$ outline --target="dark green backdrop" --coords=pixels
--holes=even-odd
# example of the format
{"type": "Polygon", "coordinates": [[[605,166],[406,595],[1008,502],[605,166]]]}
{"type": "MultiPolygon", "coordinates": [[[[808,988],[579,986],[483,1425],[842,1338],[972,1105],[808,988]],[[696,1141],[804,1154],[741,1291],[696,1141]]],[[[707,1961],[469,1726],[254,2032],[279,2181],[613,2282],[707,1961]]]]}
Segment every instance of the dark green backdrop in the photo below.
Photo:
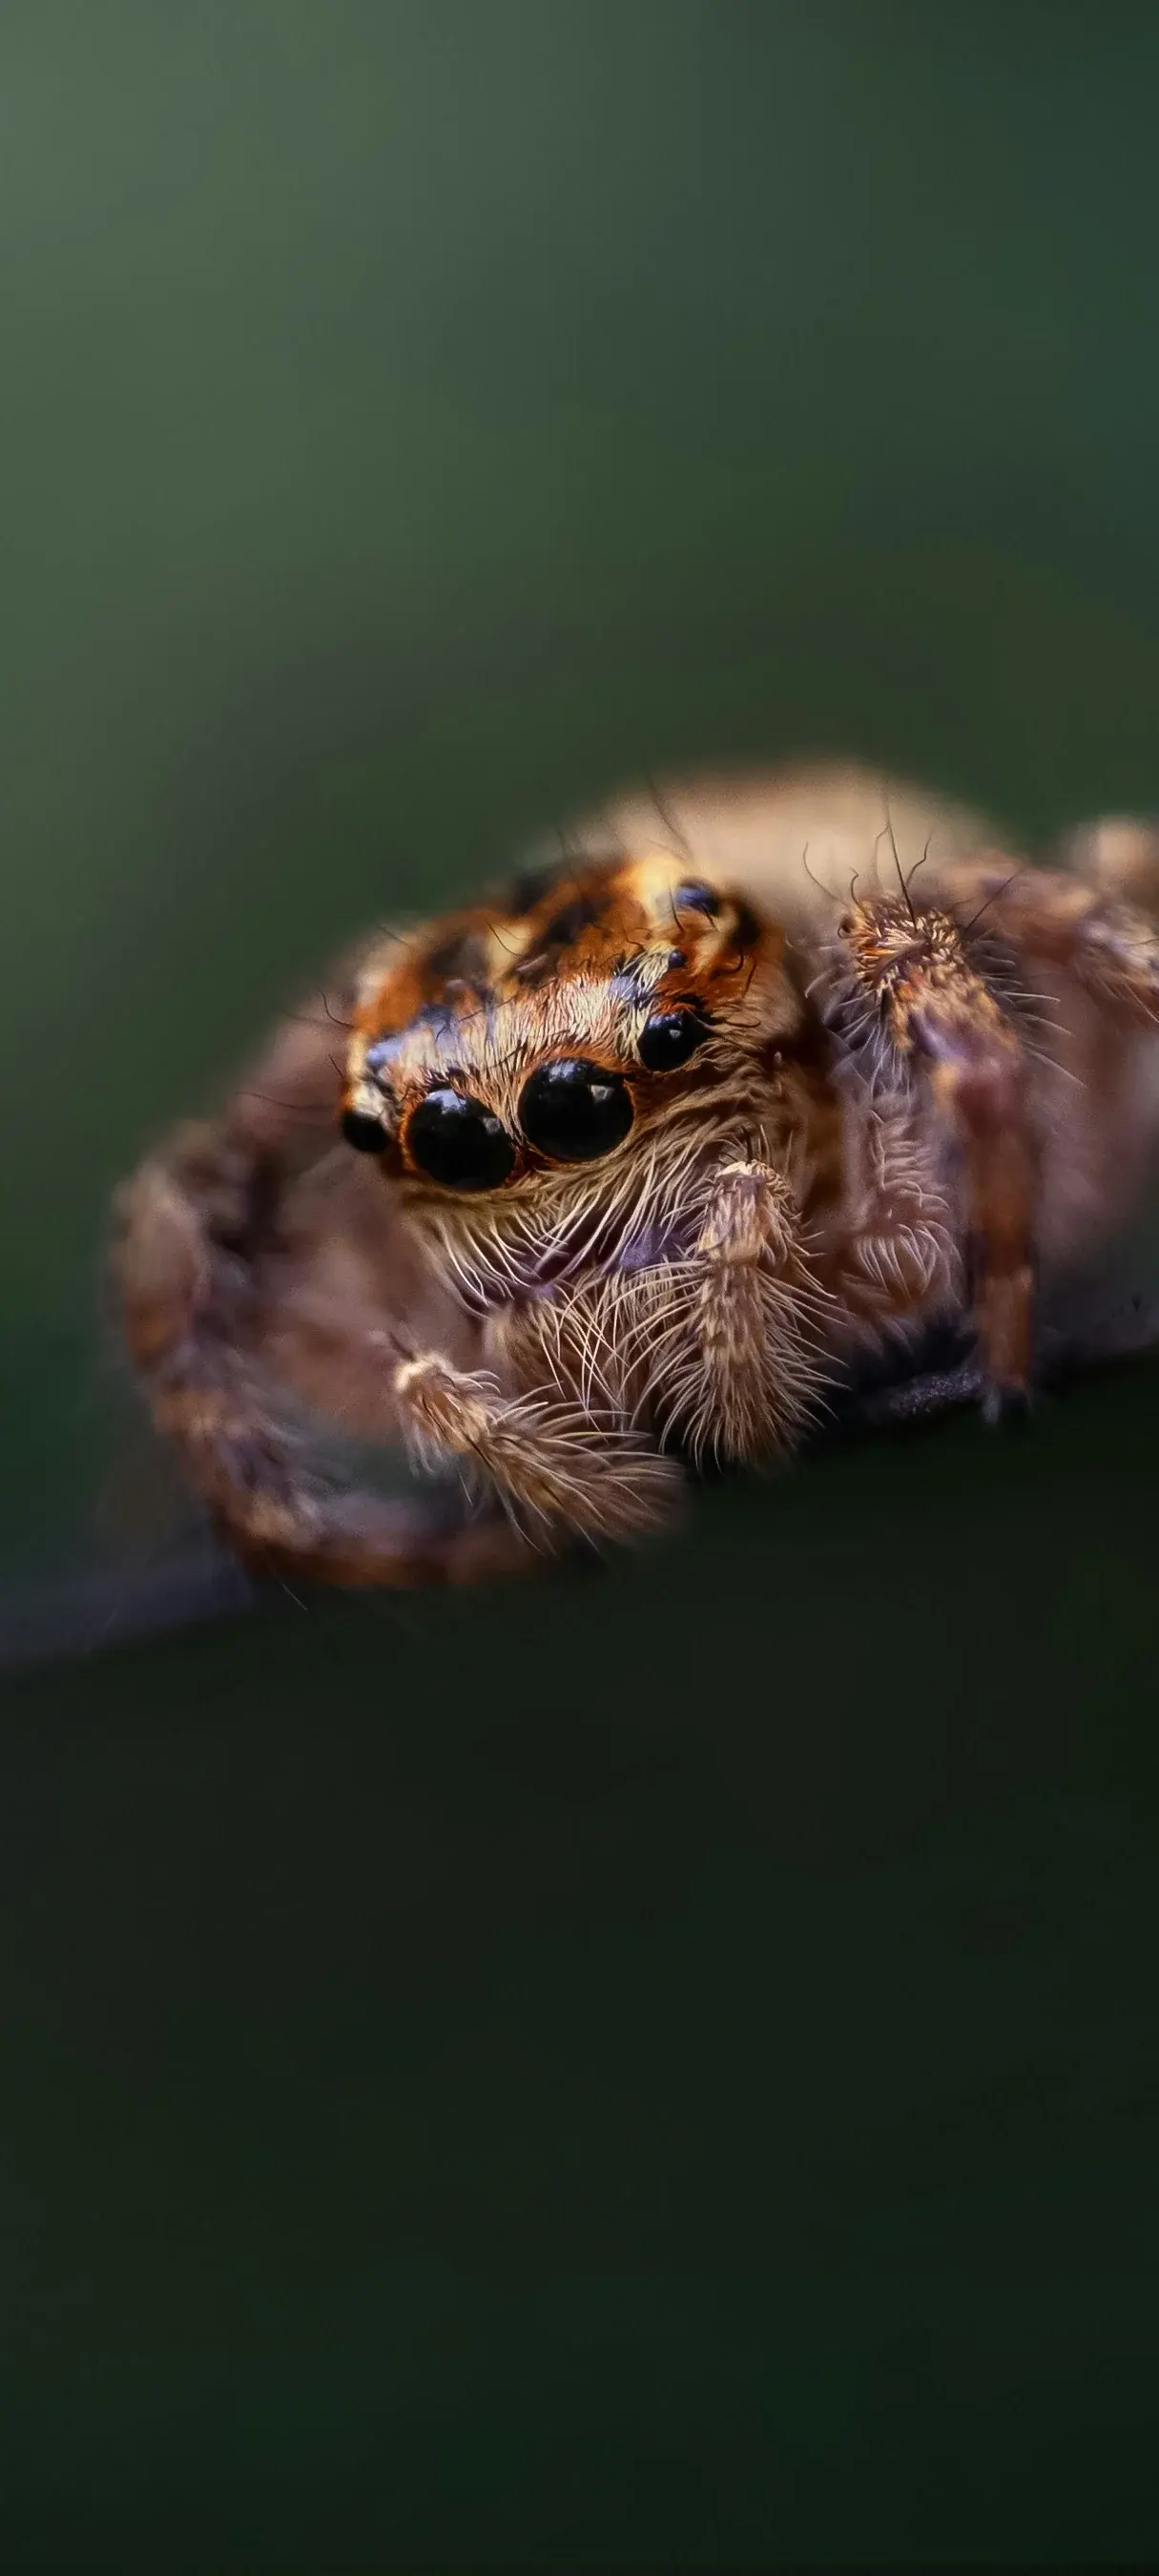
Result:
{"type": "MultiPolygon", "coordinates": [[[[781,1487],[711,1494],[677,1544],[586,1587],[295,1611],[9,1679],[0,1757],[5,2258],[0,2295],[0,2557],[23,2568],[664,2567],[840,2560],[1154,2559],[1159,2338],[1159,1803],[1154,1686],[1157,1375],[1145,1369],[1052,1406],[1015,1449],[963,1422],[929,1440],[826,1455],[781,1487]]],[[[79,1564],[118,1435],[94,1304],[106,1192],[148,1133],[207,1094],[284,995],[366,917],[470,885],[541,825],[642,767],[819,746],[876,756],[998,805],[1032,833],[1105,806],[1159,805],[1158,17],[1151,7],[750,0],[328,0],[11,0],[0,27],[5,890],[4,1531],[10,1590],[79,1564]]]]}

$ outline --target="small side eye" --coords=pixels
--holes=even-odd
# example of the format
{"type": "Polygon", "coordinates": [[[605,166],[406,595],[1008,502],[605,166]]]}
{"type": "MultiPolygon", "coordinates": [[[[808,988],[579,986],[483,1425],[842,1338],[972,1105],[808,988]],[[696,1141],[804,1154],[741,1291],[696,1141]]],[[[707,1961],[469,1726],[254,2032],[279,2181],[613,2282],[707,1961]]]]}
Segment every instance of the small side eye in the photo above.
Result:
{"type": "Polygon", "coordinates": [[[707,1023],[697,1010],[687,1007],[659,1011],[648,1018],[640,1034],[638,1049],[641,1061],[648,1070],[658,1073],[676,1069],[686,1062],[708,1034],[707,1023]]]}
{"type": "Polygon", "coordinates": [[[721,909],[721,899],[710,886],[700,881],[688,881],[676,887],[672,899],[676,913],[689,912],[701,915],[708,919],[716,919],[721,909]]]}
{"type": "Polygon", "coordinates": [[[387,1131],[381,1119],[371,1114],[349,1108],[342,1114],[341,1131],[346,1142],[361,1153],[380,1154],[385,1151],[389,1141],[387,1131]]]}

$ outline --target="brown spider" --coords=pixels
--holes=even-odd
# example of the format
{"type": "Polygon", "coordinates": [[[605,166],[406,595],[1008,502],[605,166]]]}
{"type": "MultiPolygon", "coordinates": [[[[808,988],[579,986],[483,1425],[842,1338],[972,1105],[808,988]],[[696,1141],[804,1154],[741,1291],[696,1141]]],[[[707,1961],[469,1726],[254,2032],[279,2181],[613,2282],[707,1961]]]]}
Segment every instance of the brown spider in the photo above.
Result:
{"type": "Polygon", "coordinates": [[[154,1413],[221,1531],[245,1563],[351,1586],[477,1579],[579,1539],[627,1539],[673,1513],[688,1461],[753,1461],[789,1454],[875,1350],[893,1347],[901,1380],[878,1414],[900,1416],[976,1388],[992,1416],[1025,1402],[1035,1371],[1041,1293],[1091,1257],[1139,1196],[1159,1137],[1159,838],[1141,825],[1101,825],[1050,872],[1005,855],[971,816],[854,770],[709,780],[625,799],[507,893],[411,933],[376,937],[336,974],[324,1012],[287,1019],[217,1121],[179,1132],[121,1193],[117,1268],[128,1344],[154,1413]],[[313,1465],[287,1396],[431,1465],[465,1470],[474,1507],[344,1490],[313,1465]],[[972,1347],[947,1378],[919,1371],[927,1328],[966,1320],[972,1347]],[[334,1063],[336,1017],[348,1028],[344,1067],[334,1063]]]}

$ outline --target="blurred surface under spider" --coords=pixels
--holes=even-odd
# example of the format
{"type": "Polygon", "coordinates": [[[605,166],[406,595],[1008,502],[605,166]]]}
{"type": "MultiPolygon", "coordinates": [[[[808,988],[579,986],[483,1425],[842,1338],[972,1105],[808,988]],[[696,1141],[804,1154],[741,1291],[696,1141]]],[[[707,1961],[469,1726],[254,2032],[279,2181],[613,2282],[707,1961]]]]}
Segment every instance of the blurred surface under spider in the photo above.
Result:
{"type": "Polygon", "coordinates": [[[674,1513],[689,1466],[789,1456],[827,1408],[888,1422],[976,1394],[992,1418],[1024,1406],[1043,1361],[1043,1303],[1096,1256],[1143,1193],[1159,1138],[1159,833],[1110,822],[1077,837],[1051,870],[1012,855],[970,814],[859,770],[824,769],[695,780],[622,798],[496,896],[405,933],[378,934],[336,971],[321,1002],[285,1021],[216,1121],[183,1129],[144,1162],[120,1194],[115,1264],[127,1341],[154,1415],[220,1532],[247,1566],[349,1586],[480,1579],[580,1542],[631,1539],[674,1513]],[[300,1426],[302,1402],[349,1431],[457,1475],[396,1501],[324,1475],[300,1426]],[[955,1346],[949,1366],[926,1366],[933,1327],[955,1346]]]}

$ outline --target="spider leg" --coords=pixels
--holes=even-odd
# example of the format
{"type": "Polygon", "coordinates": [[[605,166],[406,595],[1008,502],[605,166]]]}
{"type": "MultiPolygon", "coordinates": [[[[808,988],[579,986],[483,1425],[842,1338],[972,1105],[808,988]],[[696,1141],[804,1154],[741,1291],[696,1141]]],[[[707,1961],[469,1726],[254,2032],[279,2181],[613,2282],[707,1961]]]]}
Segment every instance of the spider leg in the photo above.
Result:
{"type": "Polygon", "coordinates": [[[1159,820],[1132,816],[1105,817],[1071,832],[1056,851],[1051,865],[1083,878],[1109,897],[1124,901],[1154,918],[1159,916],[1159,820]]]}
{"type": "Polygon", "coordinates": [[[878,1326],[905,1320],[947,1307],[958,1298],[960,1265],[954,1239],[951,1207],[934,1158],[923,1141],[912,1093],[878,1084],[869,1108],[861,1097],[852,1097],[846,1124],[844,1194],[849,1217],[832,1277],[843,1313],[878,1326]]]}
{"type": "Polygon", "coordinates": [[[228,1116],[219,1125],[183,1131],[162,1155],[145,1162],[121,1194],[117,1259],[125,1333],[158,1426],[176,1445],[217,1529],[251,1572],[292,1573],[346,1587],[476,1581],[510,1570],[528,1557],[526,1547],[503,1519],[471,1519],[439,1498],[390,1501],[371,1492],[346,1492],[316,1470],[264,1381],[262,1306],[257,1284],[260,1252],[276,1227],[281,1177],[268,1135],[260,1141],[228,1116]]]}
{"type": "Polygon", "coordinates": [[[402,1297],[391,1311],[354,1298],[346,1285],[342,1294],[290,1292],[270,1316],[270,1340],[284,1371],[309,1388],[313,1369],[322,1368],[322,1384],[339,1395],[345,1381],[352,1388],[341,1413],[377,1438],[402,1439],[417,1466],[440,1474],[456,1467],[475,1504],[506,1514],[512,1527],[541,1547],[630,1537],[669,1517],[679,1479],[672,1465],[629,1429],[622,1407],[609,1394],[550,1364],[561,1355],[561,1335],[544,1333],[542,1308],[498,1307],[473,1331],[468,1361],[481,1358],[484,1366],[461,1365],[462,1351],[447,1347],[437,1317],[402,1297]]]}
{"type": "Polygon", "coordinates": [[[949,1412],[978,1402],[984,1391],[984,1377],[976,1352],[947,1367],[923,1370],[850,1396],[840,1406],[839,1428],[861,1430],[897,1429],[940,1420],[949,1412]]]}
{"type": "MultiPolygon", "coordinates": [[[[347,1392],[340,1361],[349,1359],[355,1417],[369,1415],[379,1437],[406,1412],[390,1402],[390,1371],[413,1361],[416,1330],[431,1333],[431,1320],[410,1310],[414,1284],[387,1259],[385,1272],[412,1338],[390,1340],[390,1312],[352,1304],[346,1292],[314,1304],[301,1294],[301,1249],[295,1239],[294,1191],[323,1165],[335,1137],[342,1076],[332,1059],[332,1027],[313,1018],[285,1021],[219,1120],[183,1129],[139,1167],[118,1195],[113,1263],[124,1335],[159,1429],[173,1441],[218,1533],[247,1568],[353,1587],[485,1580],[538,1562],[524,1535],[500,1509],[468,1512],[460,1497],[418,1495],[396,1500],[342,1487],[321,1471],[286,1414],[283,1360],[316,1349],[332,1364],[331,1387],[347,1392]]],[[[338,1212],[345,1209],[346,1172],[338,1167],[338,1212]]],[[[350,1189],[366,1182],[351,1160],[350,1189]]]]}
{"type": "Polygon", "coordinates": [[[593,1541],[622,1540],[649,1530],[671,1517],[680,1485],[679,1471],[624,1424],[591,1416],[580,1404],[552,1392],[510,1393],[486,1373],[459,1370],[437,1351],[426,1351],[395,1362],[392,1391],[418,1457],[434,1465],[452,1456],[496,1492],[518,1529],[554,1544],[576,1537],[593,1541]]]}
{"type": "Polygon", "coordinates": [[[1023,954],[1071,974],[1097,998],[1156,1025],[1159,1018],[1159,834],[1108,827],[1095,831],[1076,851],[1083,873],[1027,866],[1012,872],[1010,864],[990,859],[946,872],[946,887],[984,910],[988,929],[1023,954]]]}
{"type": "Polygon", "coordinates": [[[749,1461],[796,1446],[815,1410],[825,1372],[821,1340],[834,1310],[806,1255],[796,1199],[786,1174],[761,1160],[738,1157],[719,1164],[701,1207],[698,1235],[688,1256],[644,1272],[627,1289],[628,1306],[635,1305],[634,1338],[646,1357],[649,1405],[668,1435],[694,1459],[749,1461]]]}
{"type": "MultiPolygon", "coordinates": [[[[957,1351],[939,1335],[918,1350],[916,1363],[899,1362],[895,1369],[868,1382],[854,1383],[835,1406],[838,1432],[901,1428],[933,1422],[966,1404],[976,1403],[985,1390],[978,1353],[957,1351]]],[[[1139,1359],[1159,1351],[1159,1304],[1135,1298],[1109,1312],[1054,1323],[1042,1329],[1036,1343],[1035,1376],[1045,1386],[1061,1388],[1093,1371],[1139,1359]]]]}
{"type": "Polygon", "coordinates": [[[986,1411],[994,1417],[1026,1400],[1030,1373],[1033,1300],[1031,1225],[1035,1175],[1026,1111],[1026,1070],[1019,1034],[985,980],[970,966],[956,920],[946,911],[911,908],[908,895],[880,897],[854,905],[839,934],[848,964],[868,1011],[879,1072],[893,1085],[916,1073],[923,1081],[936,1114],[956,1154],[963,1178],[974,1325],[983,1363],[986,1411]]]}

